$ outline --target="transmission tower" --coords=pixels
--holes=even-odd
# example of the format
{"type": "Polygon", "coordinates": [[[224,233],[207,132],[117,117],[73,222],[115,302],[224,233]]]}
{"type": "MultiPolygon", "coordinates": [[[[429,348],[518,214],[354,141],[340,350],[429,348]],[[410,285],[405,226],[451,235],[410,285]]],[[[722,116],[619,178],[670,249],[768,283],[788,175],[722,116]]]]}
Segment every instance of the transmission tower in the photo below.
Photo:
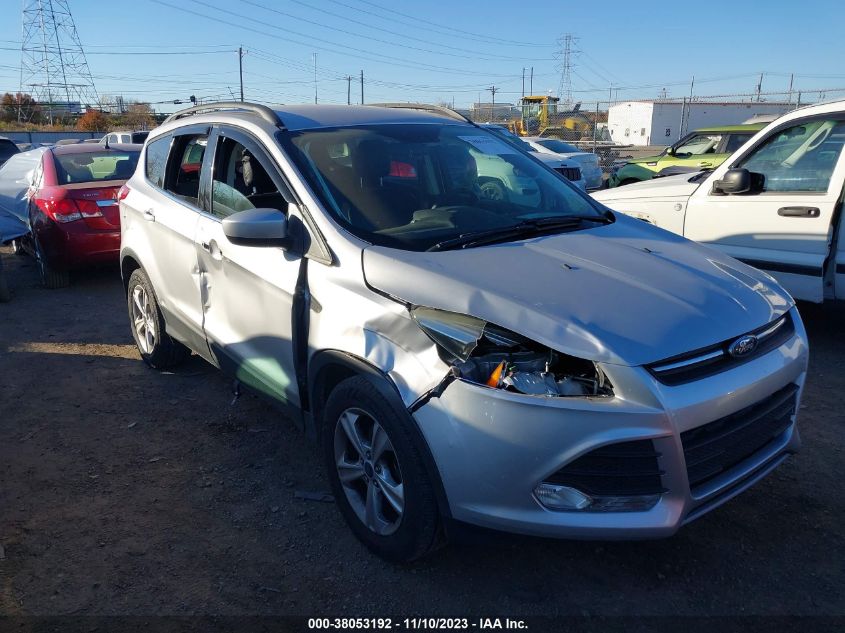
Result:
{"type": "Polygon", "coordinates": [[[30,93],[43,110],[52,124],[55,115],[80,114],[88,107],[97,106],[99,101],[84,51],[81,44],[67,0],[23,0],[20,87],[20,93],[30,93]]]}
{"type": "Polygon", "coordinates": [[[567,34],[557,40],[561,48],[559,55],[562,60],[560,67],[561,73],[561,77],[558,91],[558,95],[563,102],[568,108],[572,107],[573,100],[572,93],[572,84],[573,58],[576,52],[574,46],[578,39],[571,34],[567,34]]]}

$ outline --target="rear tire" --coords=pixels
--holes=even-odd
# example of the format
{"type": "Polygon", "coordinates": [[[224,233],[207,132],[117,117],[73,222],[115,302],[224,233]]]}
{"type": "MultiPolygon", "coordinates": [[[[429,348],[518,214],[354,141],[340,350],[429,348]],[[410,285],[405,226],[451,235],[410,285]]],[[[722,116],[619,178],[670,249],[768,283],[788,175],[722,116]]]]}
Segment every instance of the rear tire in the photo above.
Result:
{"type": "Polygon", "coordinates": [[[165,323],[150,282],[143,270],[135,269],[129,279],[127,296],[130,322],[134,340],[144,362],[156,369],[165,369],[177,366],[190,356],[190,350],[167,334],[165,328],[165,323]]]}
{"type": "Polygon", "coordinates": [[[331,487],[338,507],[355,536],[375,554],[389,561],[406,563],[421,558],[437,547],[440,521],[434,490],[408,426],[414,423],[405,409],[395,406],[366,378],[356,376],[343,381],[331,392],[323,412],[321,442],[331,487]]]}
{"type": "Polygon", "coordinates": [[[38,241],[33,234],[34,245],[35,249],[36,261],[39,267],[39,272],[42,284],[46,289],[58,289],[68,287],[70,283],[69,271],[65,270],[58,270],[50,266],[47,263],[42,250],[38,241]]]}

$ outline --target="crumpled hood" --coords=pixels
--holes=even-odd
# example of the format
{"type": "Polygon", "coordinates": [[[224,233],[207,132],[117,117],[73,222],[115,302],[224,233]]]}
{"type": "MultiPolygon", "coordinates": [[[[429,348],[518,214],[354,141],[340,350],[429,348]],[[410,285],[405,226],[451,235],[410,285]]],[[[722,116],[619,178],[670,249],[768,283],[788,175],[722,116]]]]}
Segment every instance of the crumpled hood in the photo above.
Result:
{"type": "Polygon", "coordinates": [[[786,312],[794,302],[770,277],[719,252],[629,217],[618,215],[615,224],[575,232],[529,239],[524,241],[443,252],[408,252],[375,245],[364,249],[363,268],[368,285],[409,303],[472,315],[511,330],[564,353],[591,360],[626,365],[642,365],[704,347],[760,327],[786,312]]]}
{"type": "Polygon", "coordinates": [[[612,201],[619,200],[658,197],[690,197],[701,183],[690,183],[689,179],[695,174],[691,173],[685,173],[679,175],[662,177],[613,188],[598,191],[591,194],[593,198],[608,205],[612,201]]]}

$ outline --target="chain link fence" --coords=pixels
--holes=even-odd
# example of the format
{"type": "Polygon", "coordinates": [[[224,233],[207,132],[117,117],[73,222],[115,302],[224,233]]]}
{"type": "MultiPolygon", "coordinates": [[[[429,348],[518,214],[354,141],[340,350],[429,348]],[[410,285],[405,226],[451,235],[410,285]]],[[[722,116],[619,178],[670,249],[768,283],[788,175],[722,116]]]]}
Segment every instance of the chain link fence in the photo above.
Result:
{"type": "MultiPolygon", "coordinates": [[[[695,130],[747,124],[764,124],[795,108],[837,98],[845,98],[845,88],[796,92],[699,96],[677,98],[645,99],[582,102],[566,104],[548,96],[528,97],[517,103],[474,103],[464,113],[475,122],[502,126],[521,137],[559,148],[561,153],[590,152],[598,156],[605,184],[620,167],[633,160],[667,154],[667,149],[689,141],[695,130]],[[554,139],[567,145],[547,142],[554,139]]],[[[711,135],[711,144],[704,151],[726,157],[739,146],[726,135],[711,135]]]]}

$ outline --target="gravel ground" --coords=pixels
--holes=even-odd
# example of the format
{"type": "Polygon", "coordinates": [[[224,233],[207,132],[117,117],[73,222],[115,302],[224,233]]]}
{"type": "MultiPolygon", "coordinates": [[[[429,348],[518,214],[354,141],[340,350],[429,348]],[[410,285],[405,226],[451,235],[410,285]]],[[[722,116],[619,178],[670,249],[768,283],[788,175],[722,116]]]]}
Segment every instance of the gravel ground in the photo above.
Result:
{"type": "Polygon", "coordinates": [[[175,373],[157,373],[141,363],[131,340],[121,284],[114,269],[75,276],[70,288],[52,292],[38,287],[35,265],[1,248],[14,299],[0,308],[0,614],[6,615],[250,615],[560,615],[845,615],[845,549],[842,483],[845,374],[845,320],[841,311],[802,305],[813,354],[800,420],[805,449],[761,484],[663,541],[626,543],[586,543],[523,538],[465,539],[414,566],[397,567],[373,557],[353,538],[333,504],[296,499],[295,492],[328,489],[314,447],[285,419],[248,394],[233,405],[229,381],[195,356],[175,373]]]}

